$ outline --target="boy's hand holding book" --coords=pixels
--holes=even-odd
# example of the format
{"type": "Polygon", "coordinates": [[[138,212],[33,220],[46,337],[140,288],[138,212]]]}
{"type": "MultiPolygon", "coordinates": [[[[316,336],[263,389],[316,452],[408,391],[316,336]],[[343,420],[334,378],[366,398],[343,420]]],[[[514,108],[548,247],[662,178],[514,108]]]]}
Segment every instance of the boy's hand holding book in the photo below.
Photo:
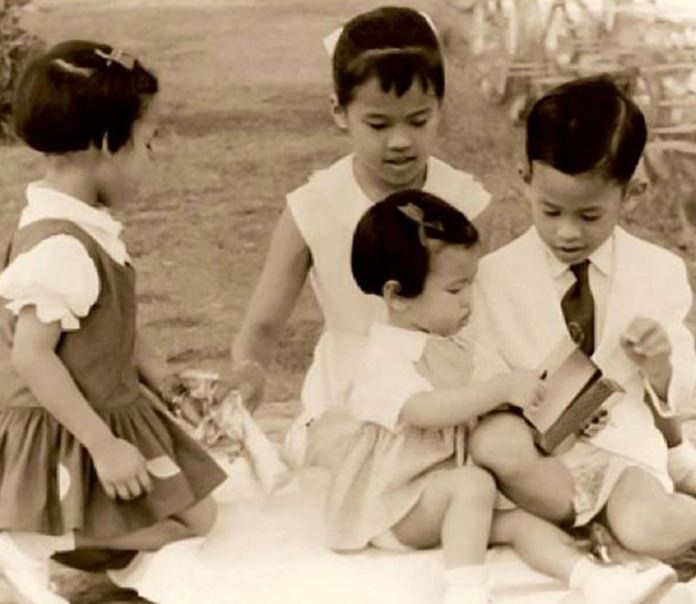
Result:
{"type": "Polygon", "coordinates": [[[620,341],[622,348],[626,354],[639,368],[660,398],[666,398],[672,372],[670,357],[672,351],[670,341],[664,328],[655,320],[642,317],[635,317],[631,322],[621,337],[620,341]]]}

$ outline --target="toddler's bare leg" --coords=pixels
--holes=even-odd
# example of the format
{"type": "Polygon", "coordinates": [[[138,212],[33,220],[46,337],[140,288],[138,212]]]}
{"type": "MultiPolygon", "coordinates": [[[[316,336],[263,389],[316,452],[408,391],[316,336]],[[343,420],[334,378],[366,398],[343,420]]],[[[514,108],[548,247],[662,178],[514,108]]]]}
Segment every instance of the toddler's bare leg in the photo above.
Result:
{"type": "Polygon", "coordinates": [[[498,480],[501,490],[518,505],[528,511],[557,524],[573,520],[573,483],[571,475],[559,460],[552,456],[543,456],[537,449],[533,441],[529,426],[519,417],[508,413],[496,413],[483,420],[473,433],[470,445],[472,455],[476,463],[492,472],[498,480]]]}
{"type": "Polygon", "coordinates": [[[549,522],[539,518],[519,509],[508,511],[500,511],[496,512],[493,519],[491,535],[491,544],[510,544],[522,559],[533,568],[547,575],[555,577],[567,584],[573,569],[581,557],[570,536],[549,522]]]}
{"type": "Polygon", "coordinates": [[[452,568],[461,566],[482,564],[485,559],[496,492],[493,478],[482,469],[470,465],[457,469],[438,472],[434,474],[419,501],[409,514],[394,527],[394,533],[403,544],[417,548],[430,548],[442,544],[447,568],[452,568]]]}

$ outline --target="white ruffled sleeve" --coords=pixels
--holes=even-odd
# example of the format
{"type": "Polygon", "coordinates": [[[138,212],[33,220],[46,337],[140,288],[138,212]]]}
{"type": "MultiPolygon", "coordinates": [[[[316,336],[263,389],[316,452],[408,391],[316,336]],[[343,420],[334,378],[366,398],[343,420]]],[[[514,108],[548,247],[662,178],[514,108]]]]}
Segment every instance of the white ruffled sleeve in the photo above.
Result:
{"type": "Polygon", "coordinates": [[[18,255],[0,275],[0,296],[8,300],[6,307],[16,315],[25,306],[32,305],[36,307],[39,320],[44,323],[60,321],[61,327],[65,331],[78,329],[80,325],[79,319],[86,316],[98,297],[100,285],[98,273],[95,264],[80,241],[68,235],[58,234],[45,239],[28,251],[18,255]]]}

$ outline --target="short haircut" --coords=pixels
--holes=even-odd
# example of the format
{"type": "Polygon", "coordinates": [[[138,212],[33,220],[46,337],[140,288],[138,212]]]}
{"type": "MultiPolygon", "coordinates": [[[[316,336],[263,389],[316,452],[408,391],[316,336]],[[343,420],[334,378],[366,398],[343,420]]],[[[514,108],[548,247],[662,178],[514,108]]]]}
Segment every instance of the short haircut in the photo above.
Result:
{"type": "Polygon", "coordinates": [[[391,280],[397,281],[400,286],[399,295],[412,298],[421,294],[430,266],[430,251],[423,238],[438,240],[446,244],[473,247],[479,239],[477,230],[464,214],[440,198],[420,190],[397,191],[370,207],[360,220],[353,236],[351,260],[351,267],[355,281],[364,293],[382,295],[384,284],[391,280]],[[412,218],[413,210],[422,216],[416,219],[412,218]]]}
{"type": "Polygon", "coordinates": [[[114,153],[130,140],[134,122],[143,115],[151,98],[158,90],[158,81],[155,75],[146,69],[136,60],[130,64],[109,58],[114,50],[110,46],[90,41],[70,40],[58,44],[36,58],[25,69],[18,82],[13,104],[13,123],[16,134],[31,147],[44,153],[62,153],[83,150],[93,145],[100,148],[105,140],[109,150],[114,153]]]}
{"type": "Polygon", "coordinates": [[[439,100],[444,96],[445,80],[443,60],[438,38],[432,26],[424,15],[413,9],[402,7],[381,7],[354,17],[343,28],[336,45],[333,56],[333,77],[335,94],[340,105],[347,106],[353,99],[354,89],[376,75],[384,93],[394,90],[399,97],[409,90],[417,79],[425,91],[432,90],[439,100]]]}
{"type": "Polygon", "coordinates": [[[631,179],[646,144],[647,132],[645,118],[639,107],[606,75],[574,80],[555,88],[546,94],[534,104],[527,118],[526,139],[526,152],[529,163],[538,161],[569,175],[594,172],[611,181],[624,185],[631,179]]]}

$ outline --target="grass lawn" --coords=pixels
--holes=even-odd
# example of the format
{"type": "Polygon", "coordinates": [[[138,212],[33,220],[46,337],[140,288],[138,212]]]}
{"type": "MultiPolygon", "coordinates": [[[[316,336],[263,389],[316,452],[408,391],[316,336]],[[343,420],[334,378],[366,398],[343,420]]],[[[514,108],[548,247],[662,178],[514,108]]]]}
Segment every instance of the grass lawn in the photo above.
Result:
{"type": "MultiPolygon", "coordinates": [[[[329,61],[320,40],[351,15],[379,3],[360,0],[162,0],[39,0],[35,10],[26,14],[26,26],[49,43],[71,37],[102,40],[127,47],[158,72],[161,82],[162,140],[149,184],[121,217],[126,222],[126,238],[137,267],[141,325],[160,350],[178,367],[221,369],[226,364],[229,344],[241,321],[246,304],[262,264],[273,223],[283,208],[285,194],[305,180],[312,170],[325,166],[348,151],[346,140],[335,130],[329,115],[329,61]]],[[[494,194],[497,212],[495,244],[502,244],[527,225],[526,209],[509,185],[514,180],[521,135],[506,118],[506,111],[483,100],[466,64],[468,17],[445,0],[426,0],[405,3],[427,10],[441,26],[449,51],[448,92],[438,156],[477,175],[494,194]]],[[[305,291],[279,343],[267,396],[273,402],[258,413],[266,428],[277,438],[297,408],[296,402],[303,374],[321,325],[320,314],[309,292],[305,291]]],[[[0,146],[0,241],[7,241],[23,203],[23,186],[41,174],[41,158],[20,146],[0,146]]],[[[672,210],[642,205],[632,212],[627,221],[642,234],[691,256],[691,244],[676,229],[672,210]]],[[[115,594],[103,580],[70,573],[61,575],[65,589],[75,603],[126,601],[124,594],[115,594]]],[[[8,604],[0,591],[0,604],[8,604]]]]}

